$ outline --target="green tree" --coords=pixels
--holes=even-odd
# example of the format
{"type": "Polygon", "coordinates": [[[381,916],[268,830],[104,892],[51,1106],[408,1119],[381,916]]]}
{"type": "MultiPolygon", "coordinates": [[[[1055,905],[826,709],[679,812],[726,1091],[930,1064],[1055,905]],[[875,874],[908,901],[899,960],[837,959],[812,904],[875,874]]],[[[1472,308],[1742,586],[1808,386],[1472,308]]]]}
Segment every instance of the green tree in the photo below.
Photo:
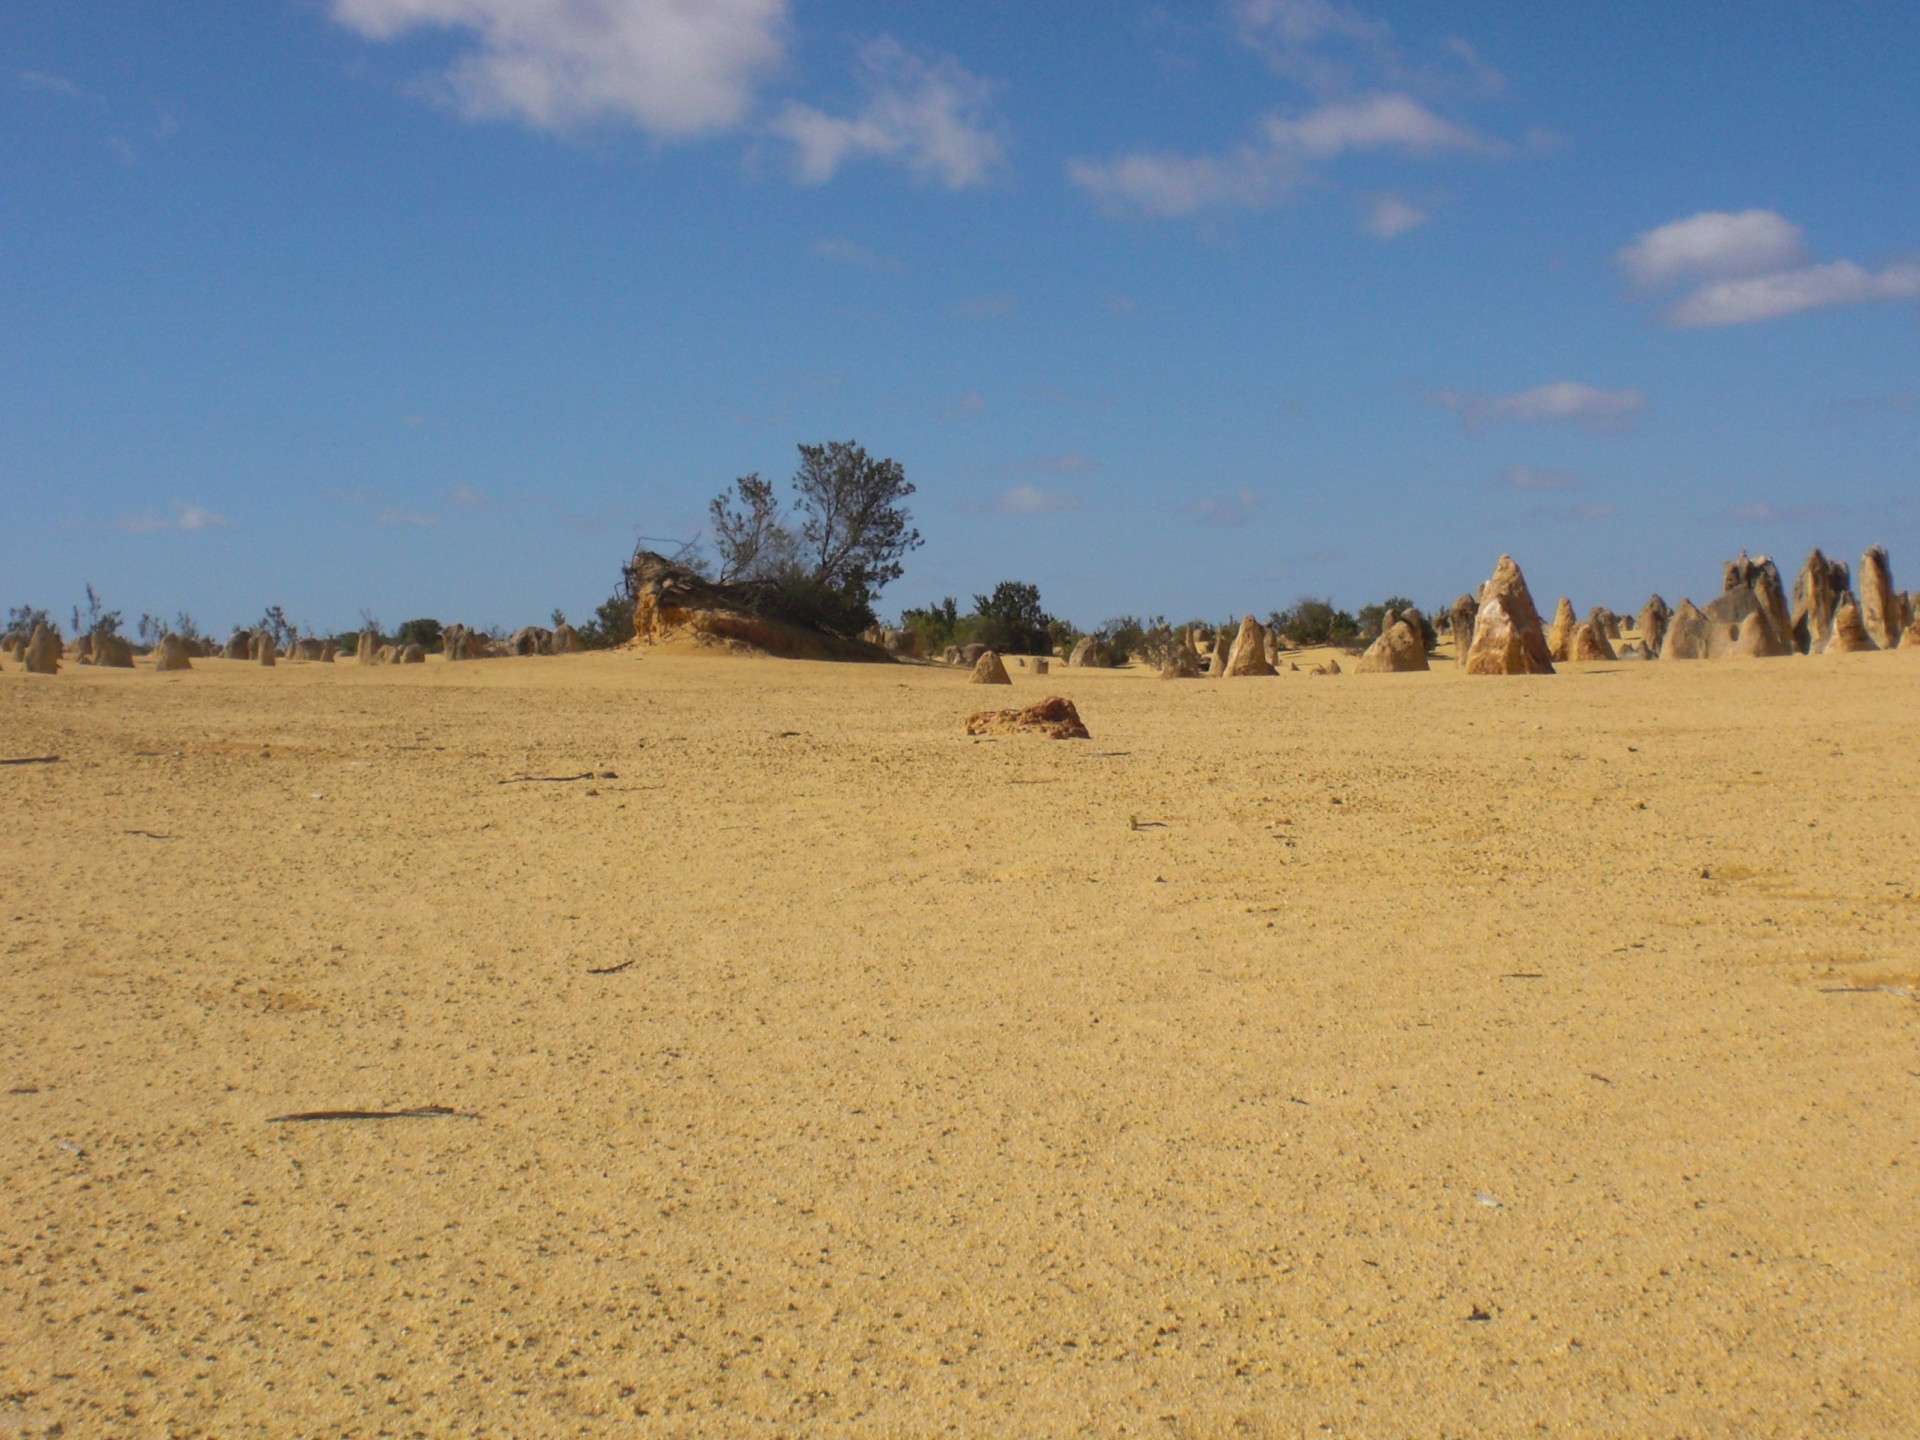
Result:
{"type": "Polygon", "coordinates": [[[974,614],[978,621],[975,639],[1000,653],[1021,654],[1050,654],[1052,618],[1041,607],[1039,587],[1021,582],[1004,581],[997,584],[991,595],[974,595],[974,614]]]}

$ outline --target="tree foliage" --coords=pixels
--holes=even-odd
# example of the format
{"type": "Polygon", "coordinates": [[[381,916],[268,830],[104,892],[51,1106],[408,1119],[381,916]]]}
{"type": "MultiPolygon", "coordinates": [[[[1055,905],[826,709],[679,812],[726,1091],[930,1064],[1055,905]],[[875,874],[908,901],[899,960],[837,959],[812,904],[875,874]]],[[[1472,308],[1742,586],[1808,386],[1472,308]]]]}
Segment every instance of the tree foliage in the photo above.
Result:
{"type": "Polygon", "coordinates": [[[1055,621],[1042,608],[1038,586],[1014,581],[1003,581],[998,584],[990,595],[974,595],[974,616],[978,622],[976,634],[972,638],[1003,654],[1050,654],[1052,646],[1051,629],[1055,621]]]}
{"type": "Polygon", "coordinates": [[[709,504],[710,529],[721,564],[720,579],[749,584],[748,602],[770,617],[845,635],[856,635],[874,623],[872,604],[881,590],[903,573],[902,558],[923,542],[904,503],[915,491],[897,460],[872,458],[853,441],[799,446],[800,463],[793,481],[793,517],[783,516],[771,484],[756,474],[741,477],[709,504]]]}
{"type": "Polygon", "coordinates": [[[1350,645],[1360,637],[1360,626],[1354,616],[1333,606],[1330,600],[1301,597],[1288,610],[1275,612],[1269,616],[1269,626],[1294,645],[1302,647],[1350,645]]]}

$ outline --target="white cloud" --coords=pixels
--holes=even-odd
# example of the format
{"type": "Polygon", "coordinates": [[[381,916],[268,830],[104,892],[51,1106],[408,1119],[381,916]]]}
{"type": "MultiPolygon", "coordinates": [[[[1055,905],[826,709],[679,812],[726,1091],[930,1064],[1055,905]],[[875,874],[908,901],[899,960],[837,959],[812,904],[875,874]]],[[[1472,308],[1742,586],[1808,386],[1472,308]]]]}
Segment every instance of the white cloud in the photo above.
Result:
{"type": "Polygon", "coordinates": [[[1000,513],[1027,516],[1055,513],[1076,508],[1081,504],[1077,497],[1046,491],[1030,485],[1019,485],[1002,492],[992,503],[992,508],[1000,513]]]}
{"type": "Polygon", "coordinates": [[[1899,263],[1873,273],[1852,262],[1843,261],[1706,285],[1678,302],[1668,313],[1669,323],[1679,328],[1710,328],[1758,322],[1813,310],[1866,303],[1920,300],[1920,263],[1899,263]]]}
{"type": "Polygon", "coordinates": [[[1397,149],[1411,155],[1426,155],[1446,150],[1489,151],[1499,148],[1470,129],[1443,119],[1407,94],[1377,93],[1324,104],[1293,121],[1270,116],[1262,124],[1270,143],[1276,151],[1292,151],[1316,161],[1333,158],[1348,150],[1397,149]]]}
{"type": "Polygon", "coordinates": [[[1778,271],[1800,264],[1805,258],[1802,229],[1774,212],[1757,208],[1737,213],[1707,211],[1644,232],[1618,254],[1621,265],[1637,283],[1651,288],[1684,277],[1729,278],[1778,271]]]}
{"type": "Polygon", "coordinates": [[[460,112],[472,118],[517,118],[538,128],[556,130],[607,120],[630,122],[658,137],[678,137],[739,127],[748,116],[757,82],[783,60],[788,26],[787,0],[332,0],[333,19],[364,37],[385,42],[427,27],[461,32],[474,42],[439,78],[433,89],[460,112]]]}
{"type": "Polygon", "coordinates": [[[1285,198],[1313,177],[1313,167],[1352,151],[1392,151],[1422,159],[1446,152],[1495,154],[1503,148],[1470,128],[1444,119],[1407,94],[1376,93],[1325,103],[1294,119],[1271,114],[1261,121],[1259,138],[1220,156],[1185,156],[1169,153],[1136,153],[1105,161],[1069,160],[1067,177],[1111,212],[1136,211],[1158,216],[1179,216],[1218,206],[1259,209],[1285,198]]]}
{"type": "Polygon", "coordinates": [[[1439,392],[1434,398],[1438,404],[1461,413],[1463,426],[1471,433],[1502,424],[1533,423],[1572,425],[1598,432],[1625,429],[1649,407],[1643,393],[1635,389],[1607,390],[1578,382],[1561,381],[1506,395],[1477,395],[1452,391],[1439,392]]]}
{"type": "Polygon", "coordinates": [[[1566,471],[1521,464],[1509,466],[1500,473],[1499,482],[1503,487],[1538,493],[1564,491],[1581,487],[1584,483],[1581,477],[1566,471]]]}
{"type": "Polygon", "coordinates": [[[1653,289],[1685,280],[1696,286],[1667,309],[1666,323],[1677,328],[1714,328],[1759,322],[1814,310],[1869,303],[1920,300],[1920,262],[1902,260],[1874,272],[1850,260],[1810,264],[1801,228],[1771,210],[1751,209],[1740,213],[1707,211],[1645,232],[1618,254],[1623,270],[1644,288],[1653,289]]]}
{"type": "Polygon", "coordinates": [[[861,51],[862,80],[868,93],[866,106],[854,117],[834,116],[809,105],[791,104],[772,122],[773,131],[796,145],[798,177],[809,183],[825,183],[849,159],[874,158],[899,162],[920,177],[954,190],[983,184],[1004,159],[1003,142],[990,126],[985,113],[996,86],[968,72],[949,56],[929,61],[908,52],[894,40],[882,36],[861,51]]]}
{"type": "Polygon", "coordinates": [[[1375,196],[1371,203],[1365,229],[1375,238],[1390,239],[1426,223],[1430,217],[1428,212],[1391,193],[1375,196]]]}
{"type": "Polygon", "coordinates": [[[117,523],[117,528],[132,533],[140,534],[164,531],[200,532],[224,526],[226,522],[223,516],[199,506],[175,501],[173,516],[169,518],[151,510],[123,516],[117,523]]]}

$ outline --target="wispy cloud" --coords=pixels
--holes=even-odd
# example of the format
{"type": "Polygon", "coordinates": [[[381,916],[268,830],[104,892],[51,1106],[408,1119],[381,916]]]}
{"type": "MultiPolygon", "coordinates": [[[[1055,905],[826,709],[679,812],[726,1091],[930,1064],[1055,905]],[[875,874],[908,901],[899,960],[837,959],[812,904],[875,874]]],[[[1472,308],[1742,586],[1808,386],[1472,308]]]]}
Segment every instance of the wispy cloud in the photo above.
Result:
{"type": "Polygon", "coordinates": [[[905,269],[900,261],[856,242],[834,238],[822,238],[809,247],[809,255],[816,259],[875,272],[898,272],[905,269]]]}
{"type": "Polygon", "coordinates": [[[1390,239],[1424,224],[1430,219],[1429,212],[1393,194],[1383,194],[1372,198],[1365,227],[1368,234],[1383,240],[1390,239]]]}
{"type": "Polygon", "coordinates": [[[962,419],[973,419],[984,413],[986,406],[984,398],[977,392],[969,391],[960,396],[949,410],[950,417],[962,419]]]}
{"type": "Polygon", "coordinates": [[[1081,502],[1077,497],[1058,492],[1047,491],[1031,485],[1017,485],[1002,492],[992,501],[991,508],[997,512],[1010,515],[1029,516],[1057,513],[1078,508],[1081,502]]]}
{"type": "Polygon", "coordinates": [[[1202,497],[1194,500],[1185,507],[1186,513],[1203,523],[1223,527],[1238,527],[1250,520],[1259,507],[1259,501],[1252,492],[1242,489],[1225,496],[1202,497]]]}
{"type": "Polygon", "coordinates": [[[439,524],[438,516],[403,509],[398,507],[389,506],[381,509],[376,516],[376,522],[382,526],[405,527],[430,527],[439,524]]]}
{"type": "Polygon", "coordinates": [[[116,523],[116,527],[129,533],[142,534],[165,531],[200,532],[224,526],[226,522],[222,515],[200,506],[175,501],[172,515],[168,516],[149,510],[122,516],[116,523]]]}
{"type": "Polygon", "coordinates": [[[770,129],[797,147],[797,176],[806,183],[827,182],[849,160],[867,158],[898,162],[920,178],[955,190],[984,184],[1004,159],[1004,144],[987,114],[996,85],[969,72],[950,56],[929,60],[914,54],[887,36],[865,45],[860,54],[860,79],[867,93],[866,104],[855,116],[836,116],[809,105],[790,103],[774,120],[770,129]]]}
{"type": "Polygon", "coordinates": [[[454,508],[467,511],[476,511],[491,508],[493,501],[489,495],[475,487],[463,484],[454,486],[448,494],[448,501],[454,508]]]}
{"type": "Polygon", "coordinates": [[[1920,261],[1900,261],[1874,272],[1850,260],[1810,264],[1802,228],[1771,210],[1753,209],[1740,212],[1703,212],[1644,232],[1617,255],[1623,272],[1649,293],[1684,282],[1694,287],[1667,308],[1664,319],[1673,328],[1718,328],[1760,322],[1811,311],[1862,304],[1920,300],[1920,261]]]}
{"type": "Polygon", "coordinates": [[[1676,304],[1668,313],[1668,322],[1676,328],[1715,328],[1766,321],[1809,311],[1870,303],[1920,300],[1920,263],[1896,263],[1874,273],[1848,260],[1781,273],[1719,282],[1702,287],[1676,304]]]}
{"type": "Polygon", "coordinates": [[[73,100],[96,100],[101,98],[85,89],[68,77],[52,73],[23,69],[15,74],[16,83],[23,89],[73,100]]]}
{"type": "Polygon", "coordinates": [[[1433,395],[1433,402],[1460,413],[1465,430],[1476,434],[1493,427],[1510,424],[1545,424],[1574,426],[1599,433],[1625,430],[1650,408],[1643,393],[1635,389],[1607,390],[1579,382],[1561,381],[1510,394],[1485,395],[1446,390],[1433,395]]]}
{"type": "Polygon", "coordinates": [[[1115,319],[1121,319],[1131,315],[1137,308],[1137,302],[1129,296],[1118,294],[1111,294],[1105,297],[1103,304],[1108,314],[1115,319]]]}
{"type": "Polygon", "coordinates": [[[1499,486],[1529,492],[1548,492],[1565,491],[1579,488],[1585,483],[1582,477],[1567,471],[1521,464],[1506,467],[1498,477],[1499,486]]]}
{"type": "Polygon", "coordinates": [[[1315,178],[1318,166],[1349,152],[1388,152],[1425,159],[1444,153],[1497,154],[1505,148],[1469,127],[1444,119],[1405,93],[1373,93],[1325,103],[1295,118],[1272,114],[1262,120],[1255,138],[1224,154],[1191,156],[1168,152],[1137,152],[1105,161],[1069,160],[1067,177],[1110,213],[1178,217],[1211,208],[1261,209],[1284,200],[1315,178]]]}
{"type": "Polygon", "coordinates": [[[370,40],[387,42],[421,29],[453,31],[467,42],[455,59],[428,87],[435,96],[470,118],[511,118],[544,130],[562,130],[597,122],[628,122],[659,138],[677,138],[737,128],[747,120],[759,81],[780,67],[789,32],[787,0],[331,0],[334,21],[370,40]]]}

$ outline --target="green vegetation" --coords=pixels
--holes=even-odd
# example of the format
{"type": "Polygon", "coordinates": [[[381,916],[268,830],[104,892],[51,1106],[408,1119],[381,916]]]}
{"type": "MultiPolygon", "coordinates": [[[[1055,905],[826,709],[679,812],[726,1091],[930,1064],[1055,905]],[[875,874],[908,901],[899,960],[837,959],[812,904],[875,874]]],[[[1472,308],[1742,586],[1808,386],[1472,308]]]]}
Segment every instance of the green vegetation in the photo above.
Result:
{"type": "Polygon", "coordinates": [[[418,644],[430,652],[440,649],[443,641],[443,626],[439,620],[431,618],[417,618],[402,623],[393,642],[402,647],[411,644],[418,644]]]}
{"type": "Polygon", "coordinates": [[[748,603],[767,617],[843,635],[857,635],[876,622],[872,606],[880,591],[903,573],[902,557],[923,543],[903,502],[915,492],[898,461],[872,458],[853,441],[799,446],[800,463],[792,482],[795,498],[791,517],[782,514],[771,483],[754,474],[742,476],[709,504],[709,517],[722,580],[745,585],[748,603]]]}
{"type": "Polygon", "coordinates": [[[1350,646],[1361,637],[1361,626],[1354,616],[1333,606],[1330,600],[1301,597],[1287,610],[1273,612],[1269,617],[1269,627],[1297,647],[1306,648],[1318,646],[1350,646]]]}

